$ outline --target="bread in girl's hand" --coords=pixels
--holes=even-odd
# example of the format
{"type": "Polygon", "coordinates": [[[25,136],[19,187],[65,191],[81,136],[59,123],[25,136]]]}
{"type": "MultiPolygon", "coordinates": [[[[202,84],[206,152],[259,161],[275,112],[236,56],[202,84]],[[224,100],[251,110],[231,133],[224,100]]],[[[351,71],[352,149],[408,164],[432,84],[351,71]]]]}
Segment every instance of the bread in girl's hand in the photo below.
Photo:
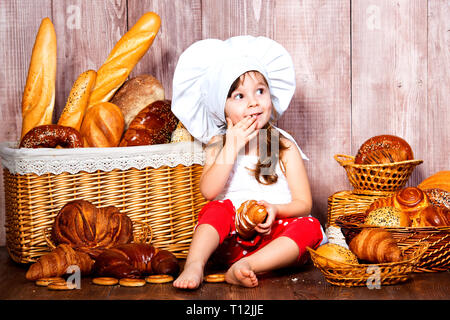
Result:
{"type": "Polygon", "coordinates": [[[104,63],[98,70],[96,84],[90,98],[88,108],[100,102],[106,102],[110,100],[116,92],[126,80],[132,70],[147,51],[151,45],[159,30],[161,22],[159,16],[153,12],[148,12],[141,16],[134,26],[117,42],[104,63]]]}
{"type": "Polygon", "coordinates": [[[124,119],[120,108],[109,102],[102,102],[90,107],[86,112],[80,130],[80,132],[83,138],[84,147],[117,147],[123,134],[124,128],[124,119]]]}
{"type": "Polygon", "coordinates": [[[92,70],[89,70],[84,72],[78,77],[73,86],[70,92],[67,100],[66,105],[58,121],[59,125],[71,127],[79,131],[83,120],[88,103],[92,88],[95,84],[96,78],[96,72],[92,70]]]}
{"type": "Polygon", "coordinates": [[[349,264],[358,264],[358,260],[355,254],[350,250],[340,245],[333,243],[327,243],[320,246],[315,252],[322,257],[318,257],[316,260],[319,265],[331,267],[336,267],[343,266],[339,262],[349,264]],[[323,257],[328,259],[321,258],[323,257]],[[339,263],[333,263],[337,262],[339,263]]]}
{"type": "Polygon", "coordinates": [[[255,233],[255,227],[266,219],[268,213],[265,206],[258,204],[256,200],[247,200],[241,204],[236,213],[235,221],[235,225],[237,233],[244,239],[248,239],[252,237],[255,233]]]}
{"type": "Polygon", "coordinates": [[[32,53],[26,83],[23,94],[22,103],[22,126],[21,139],[28,131],[37,126],[51,124],[53,114],[55,99],[56,66],[57,62],[57,51],[56,36],[53,24],[49,18],[43,18],[37,34],[32,53]]]}
{"type": "Polygon", "coordinates": [[[380,135],[371,138],[364,142],[360,147],[355,158],[355,164],[380,164],[397,162],[409,160],[412,160],[414,156],[410,145],[403,139],[399,137],[391,135],[380,135]]]}
{"type": "Polygon", "coordinates": [[[126,81],[120,89],[114,95],[110,102],[118,106],[121,110],[124,116],[125,124],[125,130],[128,129],[131,122],[137,115],[140,111],[155,101],[165,99],[165,94],[164,89],[160,82],[154,77],[150,75],[143,74],[126,81]]]}

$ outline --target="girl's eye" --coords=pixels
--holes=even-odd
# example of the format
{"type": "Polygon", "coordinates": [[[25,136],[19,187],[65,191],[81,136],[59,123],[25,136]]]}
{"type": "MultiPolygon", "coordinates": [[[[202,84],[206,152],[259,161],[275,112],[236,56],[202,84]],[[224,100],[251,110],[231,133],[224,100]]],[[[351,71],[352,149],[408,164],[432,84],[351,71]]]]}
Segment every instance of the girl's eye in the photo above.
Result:
{"type": "Polygon", "coordinates": [[[236,100],[239,100],[243,98],[243,95],[240,93],[238,93],[234,95],[234,99],[236,100]]]}
{"type": "Polygon", "coordinates": [[[260,95],[264,93],[264,88],[260,88],[258,89],[257,90],[257,94],[261,94],[260,95]]]}

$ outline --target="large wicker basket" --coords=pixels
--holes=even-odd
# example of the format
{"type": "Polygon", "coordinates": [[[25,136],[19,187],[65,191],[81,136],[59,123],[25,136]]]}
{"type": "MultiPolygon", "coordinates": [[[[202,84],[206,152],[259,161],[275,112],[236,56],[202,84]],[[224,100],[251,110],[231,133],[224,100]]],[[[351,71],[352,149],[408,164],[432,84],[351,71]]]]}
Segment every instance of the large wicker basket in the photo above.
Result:
{"type": "Polygon", "coordinates": [[[308,247],[311,258],[314,264],[322,273],[327,281],[333,285],[349,287],[360,286],[367,286],[371,288],[381,285],[389,285],[396,284],[407,281],[415,269],[418,262],[427,249],[428,244],[420,244],[412,246],[399,245],[403,254],[406,258],[399,262],[395,262],[376,264],[352,264],[335,261],[322,256],[312,249],[308,247]]]}
{"type": "Polygon", "coordinates": [[[327,226],[336,226],[335,220],[339,217],[343,215],[347,215],[356,213],[364,211],[377,199],[386,196],[368,195],[364,195],[356,194],[352,191],[344,190],[335,193],[328,197],[327,206],[327,226]]]}
{"type": "Polygon", "coordinates": [[[139,233],[141,226],[147,224],[151,227],[153,239],[152,244],[159,248],[171,251],[179,258],[184,258],[187,254],[198,213],[206,202],[199,190],[199,181],[202,170],[203,148],[193,147],[193,143],[183,142],[176,144],[120,148],[83,148],[78,150],[34,149],[30,150],[14,149],[11,144],[1,144],[0,149],[4,171],[6,246],[12,260],[21,263],[34,262],[49,250],[44,234],[44,230],[51,227],[58,211],[69,201],[77,199],[85,199],[100,207],[113,205],[130,217],[134,224],[135,232],[139,233]],[[44,171],[36,173],[24,173],[30,163],[35,163],[33,170],[44,171]],[[43,173],[49,169],[45,165],[50,162],[54,163],[51,171],[56,169],[63,172],[43,173]],[[57,164],[61,157],[66,157],[64,168],[60,169],[57,164]],[[98,162],[102,162],[102,170],[98,170],[98,162]],[[36,169],[36,163],[45,167],[36,169]],[[114,170],[114,166],[122,167],[114,170]],[[79,171],[83,166],[87,169],[79,171]],[[73,163],[69,161],[73,156],[73,163]],[[73,172],[63,171],[69,169],[73,172]]]}
{"type": "Polygon", "coordinates": [[[411,160],[385,164],[359,165],[354,163],[355,157],[339,154],[334,156],[334,158],[346,171],[349,181],[354,188],[353,192],[356,194],[371,195],[388,195],[401,189],[405,186],[408,180],[416,166],[421,164],[424,160],[411,160]]]}
{"type": "MultiPolygon", "coordinates": [[[[417,264],[416,272],[437,272],[450,270],[450,226],[443,226],[441,227],[384,227],[382,228],[392,233],[393,238],[398,240],[399,245],[409,246],[424,243],[429,244],[428,248],[417,264]]],[[[364,228],[368,227],[375,228],[381,228],[379,227],[363,224],[367,214],[364,211],[359,213],[342,216],[336,219],[336,223],[341,229],[347,241],[348,242],[364,228]]]]}

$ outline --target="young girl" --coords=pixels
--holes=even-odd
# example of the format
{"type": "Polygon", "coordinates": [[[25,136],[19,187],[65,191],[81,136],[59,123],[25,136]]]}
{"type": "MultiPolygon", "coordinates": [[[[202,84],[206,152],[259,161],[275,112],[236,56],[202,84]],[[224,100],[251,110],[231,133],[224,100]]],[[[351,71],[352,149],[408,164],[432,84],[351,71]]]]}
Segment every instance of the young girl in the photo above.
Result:
{"type": "Polygon", "coordinates": [[[230,265],[226,275],[226,282],[252,288],[258,285],[257,273],[305,263],[307,245],[314,248],[325,242],[325,236],[318,220],[310,216],[312,199],[307,176],[302,157],[306,158],[291,136],[282,130],[275,127],[270,123],[286,110],[295,89],[295,76],[291,58],[283,47],[271,39],[260,37],[240,36],[223,41],[212,39],[199,41],[187,49],[180,58],[174,76],[172,110],[194,137],[207,144],[203,171],[200,181],[200,191],[210,202],[202,208],[183,271],[173,284],[177,288],[196,289],[203,280],[204,268],[211,255],[230,265]],[[236,233],[235,222],[236,211],[245,200],[257,200],[267,208],[268,216],[264,222],[256,226],[256,236],[248,241],[243,239],[236,233]]]}

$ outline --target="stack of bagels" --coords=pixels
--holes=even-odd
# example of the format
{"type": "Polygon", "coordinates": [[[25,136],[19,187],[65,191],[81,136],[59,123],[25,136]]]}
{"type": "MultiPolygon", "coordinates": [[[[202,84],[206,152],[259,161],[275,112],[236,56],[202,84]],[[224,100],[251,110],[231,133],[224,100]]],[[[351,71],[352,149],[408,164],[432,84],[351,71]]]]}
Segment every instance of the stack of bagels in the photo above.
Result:
{"type": "Polygon", "coordinates": [[[192,141],[193,139],[171,111],[170,100],[166,100],[163,86],[154,76],[144,74],[128,80],[129,74],[151,46],[160,28],[160,18],[155,12],[146,12],[136,23],[116,44],[103,64],[97,71],[88,70],[79,75],[73,85],[64,108],[56,124],[52,123],[55,101],[56,63],[56,34],[52,23],[48,17],[42,20],[34,45],[22,101],[22,129],[19,147],[24,148],[66,148],[89,147],[111,147],[167,143],[171,142],[172,136],[176,135],[174,142],[183,141],[192,141]]]}

